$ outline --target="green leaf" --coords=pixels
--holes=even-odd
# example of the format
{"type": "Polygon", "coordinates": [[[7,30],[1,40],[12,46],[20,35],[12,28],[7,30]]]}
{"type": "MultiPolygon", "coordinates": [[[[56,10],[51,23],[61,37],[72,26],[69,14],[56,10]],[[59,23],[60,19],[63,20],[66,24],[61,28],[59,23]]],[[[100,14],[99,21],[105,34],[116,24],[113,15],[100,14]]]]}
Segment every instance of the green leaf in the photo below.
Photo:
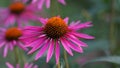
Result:
{"type": "Polygon", "coordinates": [[[120,56],[109,56],[107,57],[103,57],[96,59],[91,60],[84,64],[83,66],[84,66],[90,63],[101,62],[105,62],[112,63],[120,65],[120,56]]]}

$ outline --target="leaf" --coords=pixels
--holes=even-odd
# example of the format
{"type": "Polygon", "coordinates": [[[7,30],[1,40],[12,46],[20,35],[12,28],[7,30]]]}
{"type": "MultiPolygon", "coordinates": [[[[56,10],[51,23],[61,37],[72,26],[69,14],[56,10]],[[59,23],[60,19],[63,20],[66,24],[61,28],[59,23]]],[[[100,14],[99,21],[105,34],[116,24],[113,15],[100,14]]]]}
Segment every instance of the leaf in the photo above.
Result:
{"type": "Polygon", "coordinates": [[[109,56],[107,57],[103,57],[96,59],[91,60],[81,66],[84,66],[90,63],[99,62],[105,62],[112,63],[120,65],[120,56],[109,56]]]}

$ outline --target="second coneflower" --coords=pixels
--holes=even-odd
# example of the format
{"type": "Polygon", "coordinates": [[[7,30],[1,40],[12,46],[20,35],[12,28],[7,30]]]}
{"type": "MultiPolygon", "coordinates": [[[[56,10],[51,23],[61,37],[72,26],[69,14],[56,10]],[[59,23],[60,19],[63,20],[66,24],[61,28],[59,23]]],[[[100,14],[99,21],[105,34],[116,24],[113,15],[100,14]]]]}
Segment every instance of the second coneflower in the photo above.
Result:
{"type": "Polygon", "coordinates": [[[21,42],[19,38],[21,37],[23,33],[21,29],[16,27],[11,27],[13,28],[4,29],[6,28],[0,28],[0,48],[3,47],[4,47],[3,57],[6,57],[8,52],[8,50],[13,50],[15,46],[17,46],[22,49],[25,50],[27,50],[24,46],[22,42],[21,42]]]}
{"type": "Polygon", "coordinates": [[[28,24],[28,21],[33,20],[37,20],[37,15],[35,15],[35,14],[37,10],[35,7],[35,4],[27,4],[27,5],[23,2],[22,2],[16,1],[18,2],[14,2],[11,4],[6,8],[4,8],[0,7],[0,20],[3,22],[0,24],[4,24],[5,26],[14,25],[16,22],[18,26],[22,26],[22,24],[28,24]]]}
{"type": "Polygon", "coordinates": [[[40,20],[43,24],[43,26],[42,27],[38,26],[29,26],[24,29],[24,32],[22,37],[21,38],[24,42],[25,44],[26,42],[26,46],[31,47],[33,48],[29,51],[29,55],[30,54],[34,52],[39,49],[38,53],[36,55],[35,60],[37,60],[46,52],[44,51],[48,51],[47,53],[47,57],[46,62],[50,62],[49,61],[52,57],[53,53],[55,52],[56,63],[58,64],[59,59],[60,55],[60,45],[61,43],[63,47],[72,57],[73,55],[72,50],[76,51],[77,52],[82,53],[83,51],[82,46],[85,47],[87,47],[87,44],[79,40],[78,38],[90,39],[94,39],[95,38],[86,34],[77,32],[77,30],[81,30],[81,29],[90,27],[92,26],[91,22],[80,23],[80,21],[74,22],[72,22],[69,26],[68,23],[68,17],[64,19],[63,19],[59,17],[53,17],[49,19],[45,19],[41,18],[40,20]]]}

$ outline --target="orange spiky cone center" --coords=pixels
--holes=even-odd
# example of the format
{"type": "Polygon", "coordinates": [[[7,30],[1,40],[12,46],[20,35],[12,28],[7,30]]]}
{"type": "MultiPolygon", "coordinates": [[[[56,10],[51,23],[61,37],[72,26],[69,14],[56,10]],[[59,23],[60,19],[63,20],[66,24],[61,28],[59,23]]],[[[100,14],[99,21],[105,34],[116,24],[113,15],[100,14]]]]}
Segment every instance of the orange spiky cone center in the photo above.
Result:
{"type": "Polygon", "coordinates": [[[46,24],[44,28],[44,31],[47,36],[54,39],[60,38],[60,37],[65,35],[67,33],[68,29],[67,25],[63,19],[59,17],[53,17],[49,19],[46,24]]]}
{"type": "Polygon", "coordinates": [[[9,28],[5,33],[6,40],[10,41],[14,40],[18,40],[19,37],[22,36],[22,31],[15,27],[11,28],[9,28]]]}
{"type": "Polygon", "coordinates": [[[24,11],[25,7],[26,6],[22,3],[20,2],[16,2],[12,4],[9,6],[9,8],[11,13],[16,14],[17,14],[17,15],[22,13],[24,11]]]}

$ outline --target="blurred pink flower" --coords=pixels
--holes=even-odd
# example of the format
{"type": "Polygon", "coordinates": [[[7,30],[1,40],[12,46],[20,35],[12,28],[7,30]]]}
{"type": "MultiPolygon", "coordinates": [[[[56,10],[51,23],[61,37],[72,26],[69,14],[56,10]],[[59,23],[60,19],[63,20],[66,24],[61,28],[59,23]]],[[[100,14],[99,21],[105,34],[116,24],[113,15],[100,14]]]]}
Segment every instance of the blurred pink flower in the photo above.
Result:
{"type": "Polygon", "coordinates": [[[10,68],[38,68],[38,66],[33,64],[34,63],[25,63],[23,67],[19,67],[21,66],[18,64],[15,65],[17,66],[14,66],[8,62],[6,62],[7,67],[10,68]]]}
{"type": "Polygon", "coordinates": [[[50,62],[49,61],[52,57],[53,53],[55,52],[56,63],[58,63],[60,55],[60,43],[61,43],[65,50],[72,56],[73,56],[72,50],[77,51],[75,52],[83,53],[82,45],[83,47],[87,47],[87,44],[79,40],[78,38],[90,39],[94,39],[94,37],[92,36],[90,36],[86,34],[77,32],[77,30],[81,30],[81,29],[90,27],[92,26],[91,22],[80,23],[80,21],[74,22],[72,22],[69,26],[67,25],[68,23],[69,18],[67,17],[63,20],[62,18],[58,17],[51,17],[53,18],[47,19],[40,18],[40,20],[43,25],[42,27],[38,26],[28,26],[24,28],[26,29],[23,29],[24,32],[22,37],[19,39],[23,40],[27,47],[32,47],[32,49],[27,53],[30,54],[34,52],[39,49],[39,51],[36,55],[35,60],[38,60],[45,52],[48,49],[46,62],[50,62]]]}
{"type": "MultiPolygon", "coordinates": [[[[46,6],[48,8],[50,8],[50,6],[51,0],[33,0],[32,3],[36,3],[37,2],[39,10],[40,9],[42,9],[44,2],[46,6]]],[[[65,0],[58,0],[58,2],[64,5],[66,5],[66,4],[65,0]]]]}
{"type": "Polygon", "coordinates": [[[11,4],[11,6],[10,4],[8,8],[0,8],[0,20],[3,25],[4,22],[5,26],[14,25],[16,21],[17,23],[17,25],[22,26],[23,22],[24,24],[28,24],[28,21],[31,20],[37,20],[37,16],[35,14],[37,10],[37,7],[36,9],[34,4],[31,4],[27,5],[23,2],[15,2],[11,4]]]}
{"type": "Polygon", "coordinates": [[[20,36],[22,36],[22,30],[16,27],[11,27],[13,28],[3,29],[5,28],[0,28],[0,48],[3,47],[4,47],[3,57],[6,57],[9,49],[12,50],[13,50],[15,46],[17,46],[24,50],[27,50],[24,46],[23,44],[19,39],[20,36]]]}

